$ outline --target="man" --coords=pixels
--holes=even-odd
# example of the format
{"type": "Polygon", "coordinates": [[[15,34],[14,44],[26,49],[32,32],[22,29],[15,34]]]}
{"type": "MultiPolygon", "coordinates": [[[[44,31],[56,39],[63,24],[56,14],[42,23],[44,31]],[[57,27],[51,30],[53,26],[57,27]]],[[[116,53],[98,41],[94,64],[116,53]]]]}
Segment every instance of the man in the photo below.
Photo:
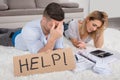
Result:
{"type": "Polygon", "coordinates": [[[43,51],[58,49],[63,48],[63,24],[64,16],[64,12],[59,4],[55,3],[52,3],[48,4],[43,13],[42,19],[41,20],[37,20],[30,22],[25,25],[25,27],[23,27],[21,31],[18,31],[13,35],[12,40],[13,43],[16,48],[22,50],[27,50],[31,52],[32,53],[36,53],[45,52],[43,51]]]}

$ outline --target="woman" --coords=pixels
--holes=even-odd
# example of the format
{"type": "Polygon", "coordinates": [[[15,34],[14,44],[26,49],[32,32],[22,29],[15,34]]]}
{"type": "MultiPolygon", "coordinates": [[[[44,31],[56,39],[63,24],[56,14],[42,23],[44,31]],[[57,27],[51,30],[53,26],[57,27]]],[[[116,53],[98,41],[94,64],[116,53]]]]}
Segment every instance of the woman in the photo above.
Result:
{"type": "Polygon", "coordinates": [[[105,12],[99,11],[94,11],[88,15],[83,21],[75,20],[71,21],[68,26],[68,28],[64,33],[67,38],[69,38],[73,45],[78,48],[86,48],[86,45],[85,44],[91,40],[92,38],[94,42],[94,46],[97,48],[101,48],[103,44],[104,40],[103,34],[106,27],[107,27],[108,21],[108,16],[105,12]]]}

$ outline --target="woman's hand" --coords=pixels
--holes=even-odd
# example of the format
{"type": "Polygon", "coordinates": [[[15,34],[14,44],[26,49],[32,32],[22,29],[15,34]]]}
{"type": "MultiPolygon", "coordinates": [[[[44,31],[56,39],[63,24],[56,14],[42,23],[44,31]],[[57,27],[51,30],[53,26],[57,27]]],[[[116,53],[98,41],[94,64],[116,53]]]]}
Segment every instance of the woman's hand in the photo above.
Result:
{"type": "Polygon", "coordinates": [[[86,44],[82,41],[78,41],[78,40],[74,38],[70,38],[71,41],[74,46],[81,49],[85,49],[86,48],[86,44]]]}
{"type": "Polygon", "coordinates": [[[81,41],[78,41],[77,47],[81,49],[86,49],[86,45],[85,42],[81,41]]]}

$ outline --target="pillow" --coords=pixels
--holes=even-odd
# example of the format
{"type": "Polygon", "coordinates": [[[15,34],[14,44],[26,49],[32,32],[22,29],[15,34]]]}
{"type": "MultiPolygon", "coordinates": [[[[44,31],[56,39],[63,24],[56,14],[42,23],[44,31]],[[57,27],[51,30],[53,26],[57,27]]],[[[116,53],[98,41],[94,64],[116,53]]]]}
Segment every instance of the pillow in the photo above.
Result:
{"type": "Polygon", "coordinates": [[[59,3],[61,1],[57,0],[36,0],[36,4],[37,8],[45,8],[49,3],[54,2],[59,3]]]}
{"type": "Polygon", "coordinates": [[[0,0],[0,10],[4,10],[8,9],[8,5],[6,4],[4,0],[0,0]]]}
{"type": "Polygon", "coordinates": [[[8,0],[8,5],[10,9],[27,9],[36,8],[35,1],[33,0],[8,0]]]}
{"type": "Polygon", "coordinates": [[[79,6],[79,4],[77,3],[71,2],[67,2],[69,3],[60,3],[60,5],[64,8],[78,8],[79,6]]]}

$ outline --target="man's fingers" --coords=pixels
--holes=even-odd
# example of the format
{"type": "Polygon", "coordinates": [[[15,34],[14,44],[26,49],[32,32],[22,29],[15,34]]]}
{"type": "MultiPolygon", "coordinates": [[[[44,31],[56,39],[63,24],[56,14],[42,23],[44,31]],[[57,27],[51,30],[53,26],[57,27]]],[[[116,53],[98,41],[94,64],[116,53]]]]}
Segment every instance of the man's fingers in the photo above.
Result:
{"type": "Polygon", "coordinates": [[[57,25],[57,29],[62,29],[63,21],[62,21],[57,25]]]}
{"type": "Polygon", "coordinates": [[[51,29],[55,29],[55,23],[54,21],[51,29]]]}

